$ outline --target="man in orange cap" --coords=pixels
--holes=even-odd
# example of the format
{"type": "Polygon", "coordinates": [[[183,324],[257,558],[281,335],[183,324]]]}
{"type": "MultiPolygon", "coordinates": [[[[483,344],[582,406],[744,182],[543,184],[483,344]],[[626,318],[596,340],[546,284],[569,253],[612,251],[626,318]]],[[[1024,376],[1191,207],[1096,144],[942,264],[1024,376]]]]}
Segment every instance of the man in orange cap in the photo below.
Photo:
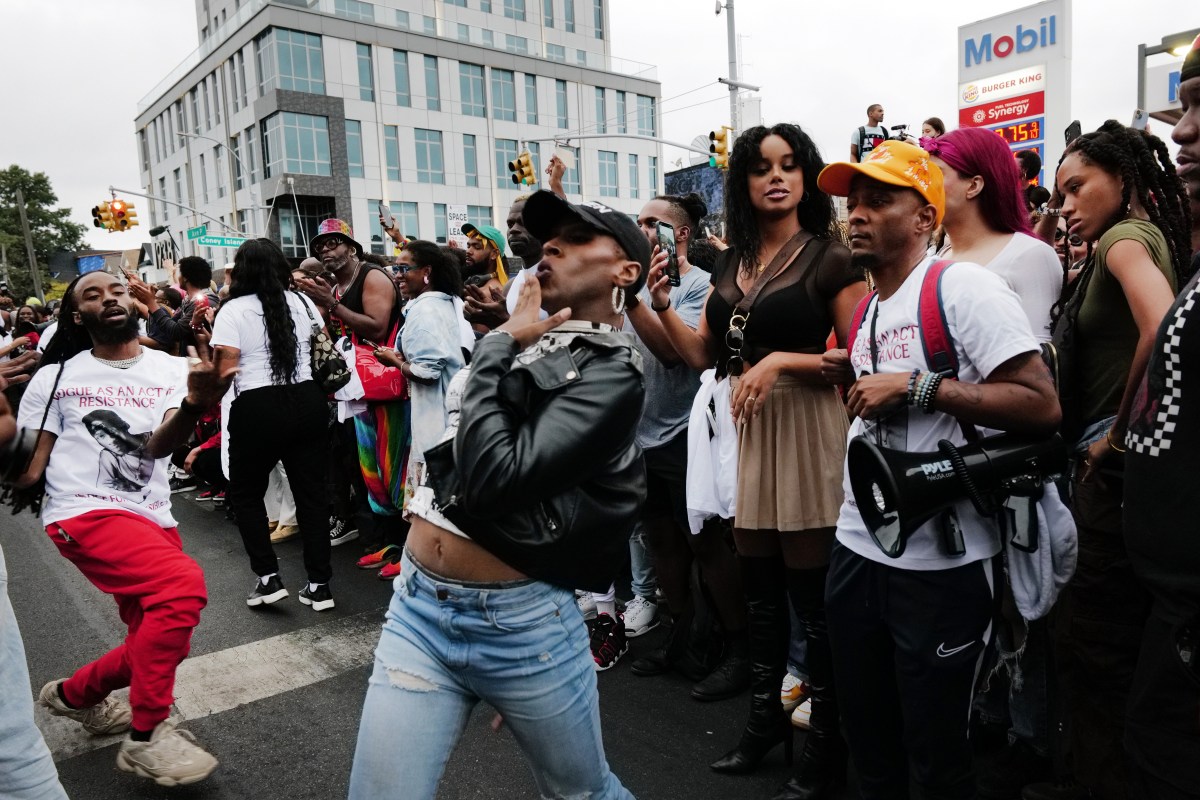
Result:
{"type": "MultiPolygon", "coordinates": [[[[941,307],[957,358],[957,380],[947,380],[926,361],[917,306],[923,283],[937,259],[925,256],[929,238],[944,216],[943,174],[920,147],[892,139],[877,146],[862,163],[835,163],[823,169],[817,184],[829,194],[846,197],[852,262],[872,273],[878,290],[860,310],[861,324],[851,335],[851,350],[827,354],[823,368],[828,375],[853,381],[846,404],[857,417],[849,434],[888,449],[913,452],[937,451],[940,439],[964,445],[963,425],[1040,435],[1052,433],[1060,419],[1058,400],[1018,297],[992,272],[964,261],[946,268],[939,283],[941,307]]],[[[974,685],[991,633],[994,596],[992,560],[1000,551],[1000,533],[993,519],[980,516],[966,498],[909,534],[900,553],[886,553],[875,541],[854,496],[855,474],[847,468],[827,591],[828,624],[847,740],[860,780],[860,797],[865,799],[905,797],[911,779],[925,796],[954,800],[976,797],[967,730],[974,685]],[[946,525],[962,533],[961,554],[942,546],[946,525]]]]}

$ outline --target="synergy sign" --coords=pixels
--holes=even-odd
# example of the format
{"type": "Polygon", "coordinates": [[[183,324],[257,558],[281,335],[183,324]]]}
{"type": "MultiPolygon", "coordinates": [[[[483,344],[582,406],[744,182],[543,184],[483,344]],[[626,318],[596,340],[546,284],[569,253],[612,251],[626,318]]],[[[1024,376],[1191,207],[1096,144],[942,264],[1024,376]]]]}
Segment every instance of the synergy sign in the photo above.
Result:
{"type": "Polygon", "coordinates": [[[957,100],[960,127],[987,127],[1005,138],[1012,149],[1038,149],[1050,163],[1056,163],[1063,147],[1063,132],[1071,121],[1070,90],[1071,0],[1045,0],[1034,5],[959,27],[959,54],[957,100]]]}

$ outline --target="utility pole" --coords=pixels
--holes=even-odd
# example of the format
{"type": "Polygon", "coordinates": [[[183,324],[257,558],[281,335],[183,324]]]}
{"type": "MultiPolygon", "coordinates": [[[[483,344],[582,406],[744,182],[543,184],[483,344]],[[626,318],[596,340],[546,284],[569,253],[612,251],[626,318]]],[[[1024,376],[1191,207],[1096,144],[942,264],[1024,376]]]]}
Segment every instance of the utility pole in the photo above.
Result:
{"type": "MultiPolygon", "coordinates": [[[[734,0],[725,0],[724,7],[727,19],[728,53],[729,63],[730,123],[736,135],[741,132],[739,116],[738,95],[739,88],[737,84],[739,77],[738,71],[737,42],[734,7],[734,0]]],[[[718,2],[718,13],[720,9],[720,3],[718,2]]]]}
{"type": "Polygon", "coordinates": [[[31,232],[27,218],[26,209],[22,191],[18,188],[15,193],[30,267],[31,275],[35,296],[44,304],[45,300],[35,256],[31,232]]]}
{"type": "Polygon", "coordinates": [[[2,270],[4,285],[6,288],[10,286],[10,279],[7,258],[7,246],[0,242],[0,267],[2,270]]]}

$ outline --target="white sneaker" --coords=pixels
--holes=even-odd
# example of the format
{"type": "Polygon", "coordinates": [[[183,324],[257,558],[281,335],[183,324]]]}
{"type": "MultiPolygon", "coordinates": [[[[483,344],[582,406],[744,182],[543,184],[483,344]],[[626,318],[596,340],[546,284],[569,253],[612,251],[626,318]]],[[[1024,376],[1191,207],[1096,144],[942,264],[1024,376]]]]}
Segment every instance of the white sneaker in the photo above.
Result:
{"type": "Polygon", "coordinates": [[[811,702],[811,698],[805,698],[795,709],[791,715],[791,724],[799,729],[806,730],[810,730],[811,702]]]}
{"type": "Polygon", "coordinates": [[[129,730],[132,717],[131,707],[126,699],[110,695],[96,705],[80,709],[71,708],[64,703],[58,693],[58,685],[63,681],[57,680],[45,684],[39,693],[39,703],[48,709],[52,715],[66,717],[80,722],[85,730],[92,735],[100,735],[121,733],[129,730]]]}
{"type": "Polygon", "coordinates": [[[122,742],[117,757],[117,768],[153,780],[159,785],[170,787],[195,783],[208,777],[219,766],[217,759],[200,747],[192,734],[188,731],[177,729],[172,721],[168,719],[159,724],[155,729],[149,742],[141,742],[128,739],[122,742]]]}
{"type": "Polygon", "coordinates": [[[580,612],[585,620],[591,620],[596,618],[597,614],[597,607],[592,592],[586,592],[576,591],[577,598],[576,602],[580,612]]]}
{"type": "Polygon", "coordinates": [[[658,625],[657,605],[651,600],[636,595],[625,607],[622,617],[624,624],[626,636],[630,638],[640,636],[658,625]]]}
{"type": "Polygon", "coordinates": [[[801,680],[789,672],[785,674],[781,688],[781,704],[786,712],[791,712],[804,701],[807,694],[807,688],[801,680]]]}

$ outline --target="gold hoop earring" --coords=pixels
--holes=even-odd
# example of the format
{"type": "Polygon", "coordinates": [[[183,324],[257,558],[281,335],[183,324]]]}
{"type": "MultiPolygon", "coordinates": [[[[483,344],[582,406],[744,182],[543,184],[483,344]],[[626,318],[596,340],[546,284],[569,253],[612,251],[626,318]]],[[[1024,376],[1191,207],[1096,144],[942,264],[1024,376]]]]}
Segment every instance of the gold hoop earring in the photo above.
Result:
{"type": "Polygon", "coordinates": [[[625,309],[625,293],[623,288],[618,286],[614,286],[612,294],[612,306],[614,314],[621,315],[625,309]]]}

